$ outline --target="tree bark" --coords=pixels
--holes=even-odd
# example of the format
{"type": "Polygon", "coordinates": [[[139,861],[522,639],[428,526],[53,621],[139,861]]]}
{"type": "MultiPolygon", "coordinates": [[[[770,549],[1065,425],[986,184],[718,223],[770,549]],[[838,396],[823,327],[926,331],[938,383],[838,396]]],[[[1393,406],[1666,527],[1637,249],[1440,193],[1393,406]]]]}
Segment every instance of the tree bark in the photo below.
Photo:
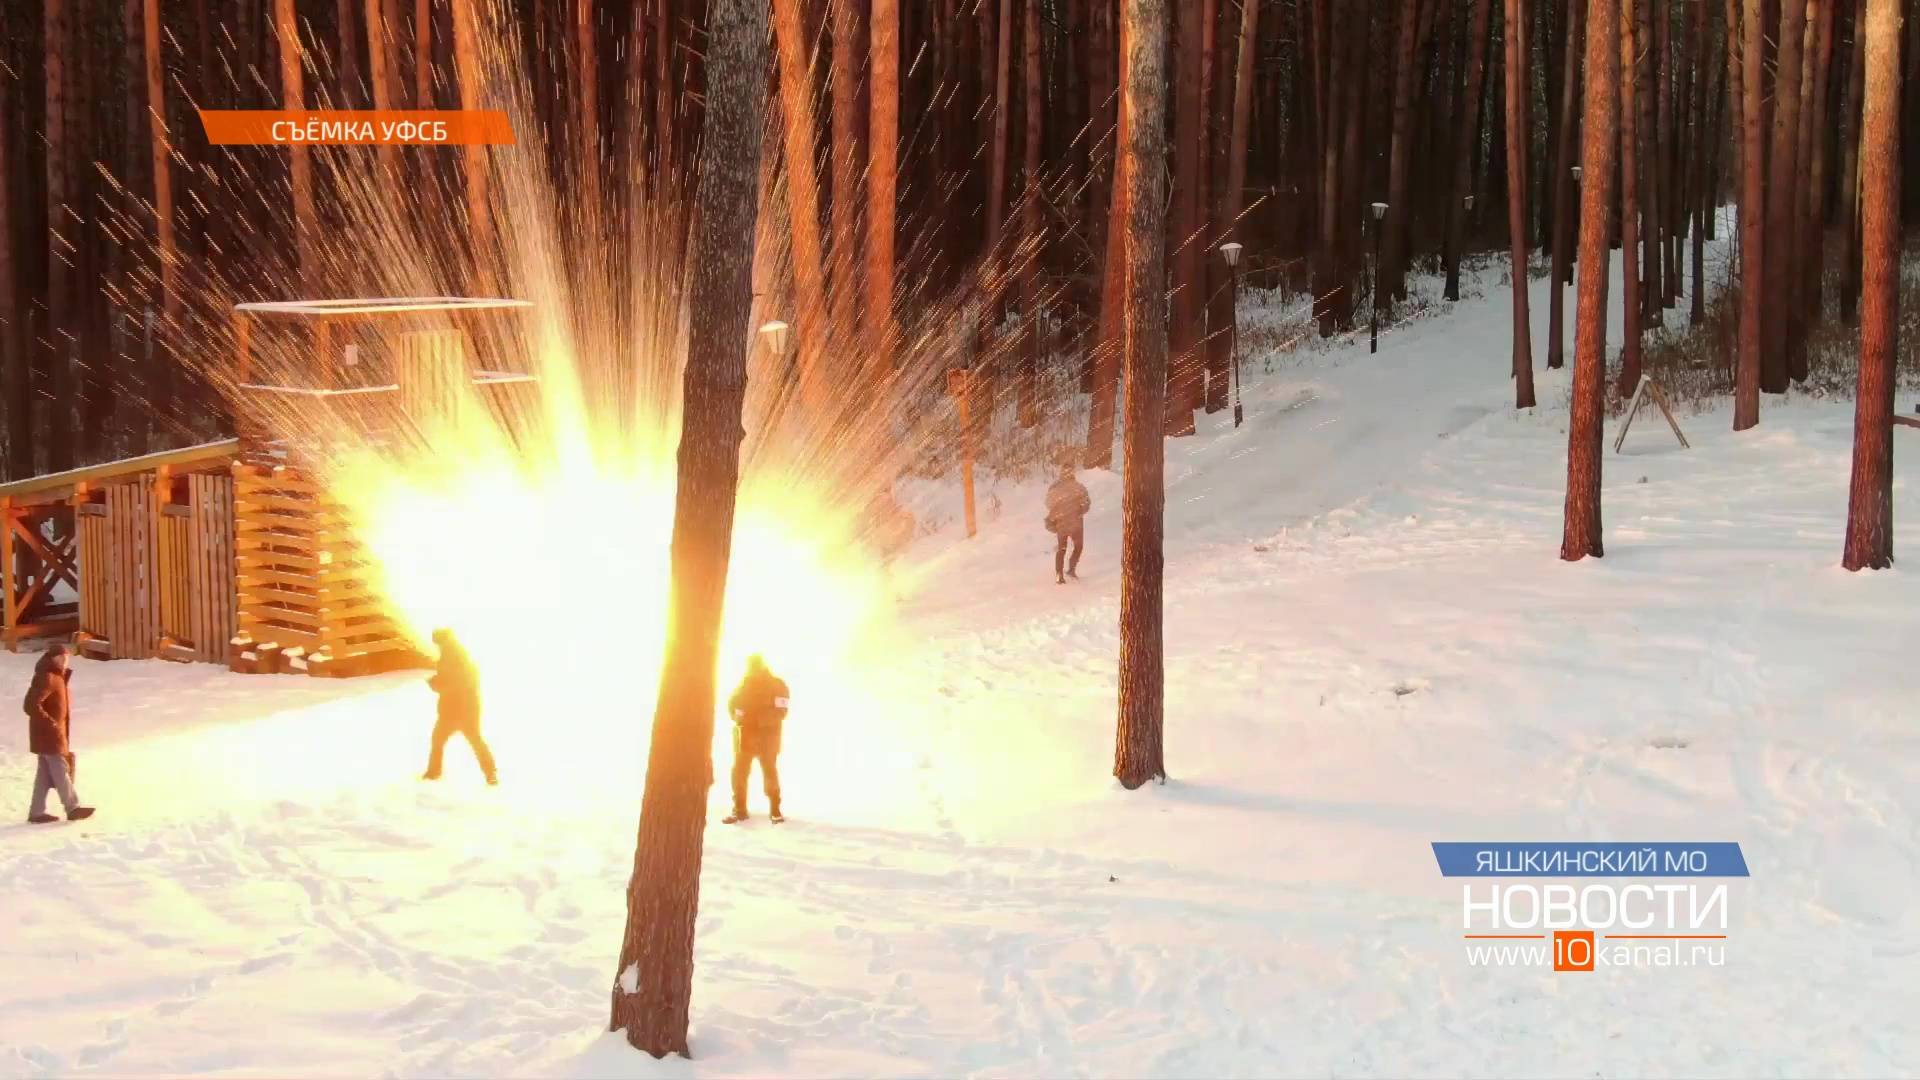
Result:
{"type": "Polygon", "coordinates": [[[812,66],[813,44],[809,36],[803,0],[773,0],[772,9],[781,98],[780,104],[794,291],[796,343],[800,399],[815,417],[823,421],[822,410],[829,406],[822,382],[821,360],[830,344],[826,339],[828,318],[825,252],[820,220],[820,199],[815,152],[818,145],[814,121],[812,66]]]}
{"type": "Polygon", "coordinates": [[[1444,297],[1451,301],[1459,300],[1459,262],[1465,242],[1464,198],[1473,194],[1470,188],[1473,160],[1481,128],[1485,58],[1492,12],[1491,0],[1473,0],[1473,20],[1468,32],[1469,59],[1454,153],[1453,196],[1447,208],[1447,224],[1444,255],[1446,277],[1444,297]]]}
{"type": "MultiPolygon", "coordinates": [[[[23,230],[15,213],[13,174],[15,148],[11,129],[14,115],[26,115],[25,101],[14,100],[16,83],[10,80],[0,87],[0,389],[6,424],[6,455],[1,475],[18,480],[33,475],[34,444],[32,367],[26,352],[25,318],[29,308],[22,301],[21,282],[15,259],[17,235],[23,230]]],[[[10,544],[10,537],[0,542],[10,544]]]]}
{"type": "MultiPolygon", "coordinates": [[[[1240,220],[1244,207],[1254,77],[1255,47],[1261,0],[1241,0],[1241,22],[1237,48],[1236,69],[1226,179],[1221,210],[1226,239],[1244,243],[1240,220]]],[[[1237,281],[1230,280],[1228,284],[1224,333],[1226,337],[1225,347],[1229,373],[1237,347],[1237,281]]],[[[1238,270],[1230,266],[1227,273],[1237,276],[1238,270]]]]}
{"type": "Polygon", "coordinates": [[[1794,173],[1799,137],[1799,105],[1807,0],[1782,0],[1774,96],[1774,119],[1769,160],[1781,166],[1768,172],[1766,227],[1768,255],[1764,268],[1765,332],[1761,339],[1762,354],[1761,389],[1771,393],[1785,393],[1789,380],[1788,329],[1797,246],[1795,235],[1799,214],[1801,180],[1794,173]]]}
{"type": "MultiPolygon", "coordinates": [[[[1013,21],[1013,0],[1000,0],[994,72],[993,118],[988,211],[987,249],[990,265],[996,265],[1003,257],[1001,250],[1005,219],[1011,103],[1011,77],[1013,21]]],[[[997,303],[990,303],[988,313],[989,322],[998,321],[997,303]]],[[[990,289],[991,296],[997,298],[1000,289],[997,284],[990,289]]],[[[989,270],[991,277],[997,280],[999,271],[989,270]]]]}
{"type": "Polygon", "coordinates": [[[1807,180],[1803,230],[1805,256],[1801,260],[1800,306],[1796,313],[1801,325],[1799,354],[1803,368],[1806,361],[1806,332],[1821,316],[1826,246],[1826,221],[1828,149],[1833,109],[1831,85],[1834,27],[1838,0],[1821,0],[1819,18],[1812,31],[1815,43],[1809,120],[1802,125],[1808,163],[1804,173],[1807,180]]]}
{"type": "Polygon", "coordinates": [[[1586,107],[1583,128],[1580,247],[1579,261],[1584,270],[1579,277],[1573,397],[1569,425],[1568,476],[1561,559],[1570,561],[1603,556],[1601,499],[1603,415],[1609,273],[1591,271],[1608,266],[1610,245],[1610,209],[1614,195],[1616,148],[1624,143],[1619,134],[1622,53],[1631,54],[1617,43],[1618,28],[1627,24],[1616,0],[1590,0],[1586,33],[1586,107]]]}
{"type": "Polygon", "coordinates": [[[147,385],[147,427],[151,427],[153,418],[169,417],[173,410],[172,361],[165,348],[180,315],[180,302],[171,145],[163,69],[159,0],[143,0],[144,67],[149,129],[160,312],[165,320],[156,353],[143,368],[147,385]]]}
{"type": "Polygon", "coordinates": [[[1673,100],[1670,8],[1667,0],[1645,0],[1653,25],[1649,66],[1654,82],[1651,99],[1654,110],[1654,127],[1647,134],[1653,159],[1648,172],[1652,197],[1647,204],[1651,216],[1647,234],[1652,245],[1653,263],[1656,273],[1651,283],[1650,304],[1653,326],[1664,324],[1663,310],[1675,304],[1674,266],[1671,260],[1670,223],[1674,191],[1672,163],[1673,155],[1673,100]]]}
{"type": "Polygon", "coordinates": [[[1765,298],[1764,273],[1767,257],[1779,257],[1768,251],[1769,241],[1765,224],[1766,198],[1764,185],[1766,148],[1763,102],[1765,22],[1763,0],[1744,0],[1741,55],[1742,87],[1742,163],[1739,223],[1741,308],[1735,382],[1734,431],[1743,431],[1759,422],[1759,395],[1765,381],[1766,358],[1763,346],[1765,298]]]}
{"type": "Polygon", "coordinates": [[[1849,570],[1888,568],[1893,563],[1893,456],[1892,435],[1898,331],[1901,195],[1899,68],[1902,17],[1898,0],[1864,0],[1865,84],[1861,133],[1863,262],[1862,309],[1855,438],[1848,515],[1842,565],[1849,570]]]}
{"type": "Polygon", "coordinates": [[[1167,48],[1167,0],[1125,0],[1124,104],[1129,114],[1125,177],[1129,189],[1126,268],[1126,445],[1123,514],[1118,717],[1114,774],[1128,790],[1165,777],[1163,734],[1164,706],[1163,600],[1164,450],[1161,427],[1168,349],[1164,271],[1167,48]]]}
{"type": "Polygon", "coordinates": [[[1527,194],[1528,196],[1527,161],[1530,142],[1528,123],[1529,87],[1526,0],[1505,0],[1505,50],[1507,148],[1509,226],[1512,261],[1513,312],[1512,373],[1515,383],[1515,408],[1532,408],[1535,402],[1531,357],[1527,194]]]}
{"type": "Polygon", "coordinates": [[[1203,368],[1199,351],[1204,333],[1204,276],[1202,265],[1204,218],[1204,103],[1201,68],[1204,62],[1202,0],[1183,0],[1175,6],[1178,22],[1175,34],[1177,53],[1173,83],[1174,109],[1172,135],[1174,139],[1173,214],[1171,265],[1172,322],[1170,328],[1170,383],[1165,403],[1167,436],[1185,436],[1195,434],[1194,411],[1199,407],[1203,368]]]}
{"type": "Polygon", "coordinates": [[[1852,58],[1849,70],[1849,86],[1845,114],[1840,194],[1841,200],[1840,223],[1845,230],[1844,259],[1840,287],[1840,315],[1844,324],[1851,326],[1857,323],[1859,293],[1862,269],[1859,212],[1860,147],[1866,66],[1865,58],[1866,24],[1862,7],[1857,4],[1853,30],[1852,58]]]}
{"type": "MultiPolygon", "coordinates": [[[[1622,0],[1633,12],[1636,55],[1629,76],[1633,86],[1623,99],[1623,106],[1635,109],[1636,143],[1630,160],[1636,171],[1636,197],[1640,263],[1639,286],[1640,323],[1635,324],[1639,332],[1662,325],[1661,234],[1658,199],[1660,152],[1658,130],[1659,68],[1651,10],[1658,0],[1622,0]]],[[[1634,344],[1637,361],[1638,343],[1634,344]]]]}
{"type": "Polygon", "coordinates": [[[862,101],[860,93],[861,51],[861,0],[832,0],[831,17],[833,52],[830,80],[832,103],[831,167],[830,173],[832,208],[832,296],[835,312],[836,337],[851,342],[851,331],[858,323],[860,265],[865,260],[861,244],[860,209],[865,193],[862,180],[866,156],[860,153],[859,134],[862,101]]]}
{"type": "MultiPolygon", "coordinates": [[[[494,289],[493,271],[496,254],[488,188],[489,184],[487,146],[466,146],[462,151],[467,210],[467,222],[472,254],[472,286],[478,293],[494,289]]],[[[476,23],[475,0],[451,0],[453,41],[460,107],[465,110],[483,109],[480,55],[480,33],[476,23]]],[[[293,0],[276,0],[290,6],[293,0]]]]}
{"type": "Polygon", "coordinates": [[[36,377],[36,390],[48,404],[46,469],[59,472],[74,467],[76,425],[72,421],[78,375],[70,361],[67,344],[76,296],[76,274],[62,238],[78,224],[70,208],[76,194],[71,171],[71,125],[65,56],[72,40],[70,0],[46,0],[44,15],[44,69],[46,161],[46,238],[49,322],[46,338],[44,378],[36,377]]]}
{"type": "MultiPolygon", "coordinates": [[[[373,107],[377,110],[397,109],[398,66],[393,34],[384,17],[385,0],[362,0],[363,15],[368,43],[369,79],[373,107]]],[[[396,147],[383,143],[378,147],[377,155],[381,172],[388,183],[401,183],[396,147]]]]}
{"type": "Polygon", "coordinates": [[[867,229],[866,288],[868,297],[865,309],[867,345],[874,357],[891,358],[895,344],[894,317],[897,178],[900,87],[899,83],[898,0],[873,0],[870,14],[871,64],[867,229]]]}
{"type": "Polygon", "coordinates": [[[716,694],[716,665],[739,478],[760,170],[768,59],[768,5],[758,0],[710,0],[705,50],[708,76],[687,296],[690,321],[671,562],[668,642],[657,699],[633,868],[627,892],[627,919],[611,994],[610,1030],[623,1030],[629,1044],[657,1058],[673,1053],[687,1055],[695,937],[716,694]]]}
{"type": "Polygon", "coordinates": [[[1380,269],[1382,284],[1376,290],[1376,305],[1384,308],[1388,300],[1405,295],[1405,263],[1411,214],[1407,204],[1411,146],[1412,104],[1422,0],[1400,0],[1397,34],[1389,157],[1388,209],[1385,224],[1385,252],[1380,269]]]}
{"type": "Polygon", "coordinates": [[[1550,284],[1550,330],[1547,366],[1556,370],[1564,365],[1564,329],[1565,285],[1570,277],[1573,259],[1572,234],[1577,216],[1573,204],[1575,188],[1571,173],[1575,150],[1575,136],[1580,99],[1580,62],[1584,40],[1585,13],[1588,0],[1568,0],[1570,10],[1565,32],[1565,53],[1560,105],[1561,115],[1554,161],[1554,174],[1551,185],[1553,205],[1553,260],[1550,284]]]}
{"type": "Polygon", "coordinates": [[[1112,464],[1115,414],[1123,356],[1125,352],[1128,249],[1131,215],[1128,204],[1129,184],[1126,172],[1132,154],[1130,108],[1126,102],[1131,16],[1121,18],[1117,31],[1120,58],[1117,97],[1117,117],[1113,171],[1110,192],[1099,337],[1094,356],[1094,382],[1089,421],[1086,464],[1090,468],[1110,468],[1112,464]]]}
{"type": "Polygon", "coordinates": [[[1039,423],[1038,379],[1042,334],[1039,313],[1041,263],[1044,257],[1044,227],[1041,217],[1041,167],[1044,103],[1041,67],[1039,0],[1024,0],[1023,53],[1024,81],[1021,226],[1024,250],[1020,268],[1021,315],[1025,328],[1021,350],[1018,415],[1020,425],[1030,429],[1039,423]]]}
{"type": "Polygon", "coordinates": [[[433,80],[433,21],[431,0],[415,0],[413,19],[414,43],[414,74],[415,78],[413,108],[419,110],[434,109],[433,80]]]}
{"type": "MultiPolygon", "coordinates": [[[[1622,397],[1633,393],[1641,375],[1644,323],[1641,245],[1647,241],[1641,235],[1642,214],[1639,199],[1640,169],[1638,139],[1638,95],[1635,83],[1637,39],[1635,4],[1648,0],[1620,0],[1620,60],[1621,84],[1619,105],[1621,192],[1621,236],[1623,275],[1623,348],[1617,386],[1622,397]]],[[[1591,173],[1583,171],[1583,178],[1591,179],[1591,173]]]]}
{"type": "MultiPolygon", "coordinates": [[[[313,263],[313,245],[317,240],[313,207],[313,169],[307,148],[296,142],[286,150],[294,195],[294,258],[297,287],[308,291],[316,285],[317,269],[313,263]]],[[[300,22],[294,10],[294,0],[273,0],[273,25],[280,49],[280,109],[285,110],[302,110],[307,107],[305,75],[301,69],[300,42],[300,22]]]]}
{"type": "Polygon", "coordinates": [[[574,166],[581,185],[578,196],[586,208],[585,220],[593,221],[606,210],[600,177],[604,168],[601,146],[597,34],[594,21],[598,5],[592,0],[570,0],[570,24],[574,69],[570,74],[574,83],[572,135],[574,166]]]}

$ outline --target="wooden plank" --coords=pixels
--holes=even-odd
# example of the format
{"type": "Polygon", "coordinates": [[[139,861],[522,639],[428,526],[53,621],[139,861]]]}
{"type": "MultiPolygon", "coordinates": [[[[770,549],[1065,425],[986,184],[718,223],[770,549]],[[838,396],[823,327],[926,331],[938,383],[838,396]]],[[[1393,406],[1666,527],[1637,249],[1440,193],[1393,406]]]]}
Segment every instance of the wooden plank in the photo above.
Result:
{"type": "Polygon", "coordinates": [[[146,474],[162,466],[171,466],[177,471],[214,466],[236,457],[239,450],[238,440],[229,439],[176,450],[171,450],[44,475],[0,485],[0,496],[11,497],[18,502],[27,496],[57,493],[62,499],[77,494],[76,490],[89,484],[146,474]]]}
{"type": "Polygon", "coordinates": [[[9,652],[17,649],[15,606],[13,539],[15,514],[12,497],[0,496],[0,636],[9,652]]]}
{"type": "Polygon", "coordinates": [[[1892,418],[1894,424],[1909,427],[1920,428],[1920,417],[1909,417],[1895,414],[1892,418]]]}

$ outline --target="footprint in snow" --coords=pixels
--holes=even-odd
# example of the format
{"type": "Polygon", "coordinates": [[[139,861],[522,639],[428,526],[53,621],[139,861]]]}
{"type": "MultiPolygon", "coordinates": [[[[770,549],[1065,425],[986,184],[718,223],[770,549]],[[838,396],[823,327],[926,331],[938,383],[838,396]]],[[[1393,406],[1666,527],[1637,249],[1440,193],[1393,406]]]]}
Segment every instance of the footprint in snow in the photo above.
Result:
{"type": "Polygon", "coordinates": [[[1404,697],[1430,688],[1430,682],[1425,679],[1403,679],[1394,683],[1390,688],[1396,697],[1404,697]]]}
{"type": "Polygon", "coordinates": [[[1648,745],[1655,749],[1686,749],[1689,745],[1689,739],[1676,735],[1660,735],[1650,739],[1648,745]]]}

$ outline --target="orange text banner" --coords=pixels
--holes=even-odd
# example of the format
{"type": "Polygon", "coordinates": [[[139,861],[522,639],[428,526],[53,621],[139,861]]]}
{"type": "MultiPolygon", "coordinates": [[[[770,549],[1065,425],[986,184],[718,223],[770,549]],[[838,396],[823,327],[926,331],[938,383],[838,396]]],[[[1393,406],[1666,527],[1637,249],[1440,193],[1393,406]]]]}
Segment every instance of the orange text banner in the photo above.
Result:
{"type": "Polygon", "coordinates": [[[389,145],[439,146],[512,145],[516,141],[506,112],[495,110],[199,110],[210,145],[298,146],[389,145]]]}

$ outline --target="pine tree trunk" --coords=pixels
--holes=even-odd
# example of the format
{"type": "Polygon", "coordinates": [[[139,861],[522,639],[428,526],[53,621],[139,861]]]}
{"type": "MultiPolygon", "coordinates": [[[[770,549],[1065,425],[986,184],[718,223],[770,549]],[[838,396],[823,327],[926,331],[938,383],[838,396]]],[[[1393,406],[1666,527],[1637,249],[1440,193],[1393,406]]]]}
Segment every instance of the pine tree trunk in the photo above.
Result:
{"type": "Polygon", "coordinates": [[[1126,335],[1126,309],[1129,230],[1132,217],[1127,203],[1130,186],[1125,170],[1132,153],[1130,111],[1126,98],[1131,16],[1122,17],[1117,28],[1119,58],[1115,147],[1110,191],[1099,336],[1094,355],[1094,378],[1085,462],[1088,468],[1110,468],[1112,463],[1116,407],[1126,335]]]}
{"type": "Polygon", "coordinates": [[[1024,138],[1022,151],[1023,191],[1021,206],[1021,229],[1025,250],[1020,269],[1021,314],[1025,329],[1021,350],[1018,419],[1023,428],[1032,428],[1040,422],[1038,393],[1039,355],[1043,344],[1039,313],[1040,285],[1039,276],[1045,251],[1040,188],[1044,101],[1041,77],[1039,0],[1024,0],[1023,53],[1024,138]]]}
{"type": "Polygon", "coordinates": [[[862,99],[860,94],[861,52],[861,14],[865,4],[855,0],[832,0],[831,19],[833,50],[830,83],[832,102],[831,172],[832,226],[832,295],[836,339],[852,341],[851,331],[859,323],[861,247],[860,209],[864,196],[862,171],[866,161],[858,146],[862,99]]]}
{"type": "Polygon", "coordinates": [[[1902,17],[1898,0],[1864,0],[1865,82],[1861,133],[1863,262],[1862,309],[1855,438],[1848,515],[1842,565],[1849,570],[1888,568],[1893,563],[1893,455],[1892,436],[1898,332],[1901,196],[1899,68],[1902,17]]]}
{"type": "Polygon", "coordinates": [[[1763,274],[1768,257],[1778,257],[1768,250],[1768,231],[1765,225],[1766,197],[1764,184],[1766,149],[1765,115],[1763,110],[1765,21],[1763,0],[1744,0],[1741,57],[1743,143],[1739,208],[1740,282],[1741,305],[1735,383],[1734,431],[1743,431],[1759,422],[1759,396],[1765,381],[1766,351],[1763,347],[1765,291],[1763,274]]]}
{"type": "Polygon", "coordinates": [[[48,404],[46,470],[61,471],[74,467],[76,425],[73,421],[78,379],[67,346],[76,304],[77,279],[62,240],[79,226],[72,207],[76,193],[71,166],[71,119],[66,55],[73,38],[70,0],[46,0],[44,15],[44,67],[46,162],[46,236],[49,322],[43,354],[45,378],[36,377],[36,390],[48,404]]]}
{"type": "Polygon", "coordinates": [[[1481,129],[1485,59],[1492,13],[1491,0],[1473,0],[1473,20],[1468,32],[1469,56],[1453,159],[1453,196],[1448,205],[1444,258],[1446,272],[1445,299],[1453,301],[1459,300],[1459,264],[1465,240],[1465,198],[1474,194],[1470,186],[1473,162],[1481,129]]]}
{"type": "Polygon", "coordinates": [[[1508,193],[1513,299],[1512,373],[1515,381],[1515,408],[1530,408],[1536,405],[1531,362],[1527,193],[1528,195],[1527,161],[1530,142],[1528,120],[1529,87],[1526,0],[1504,0],[1507,32],[1505,36],[1506,101],[1508,193]]]}
{"type": "Polygon", "coordinates": [[[1764,269],[1764,333],[1761,338],[1762,355],[1761,390],[1771,393],[1785,393],[1789,377],[1788,343],[1794,264],[1798,254],[1795,233],[1799,215],[1801,178],[1795,175],[1799,137],[1799,107],[1807,0],[1782,0],[1774,95],[1774,119],[1769,160],[1778,166],[1767,173],[1766,259],[1764,269]]]}
{"type": "Polygon", "coordinates": [[[1400,0],[1393,90],[1389,161],[1388,207],[1384,239],[1385,249],[1380,269],[1381,283],[1376,290],[1375,305],[1385,309],[1389,299],[1404,295],[1405,265],[1411,209],[1407,204],[1411,146],[1412,104],[1422,0],[1400,0]]]}
{"type": "Polygon", "coordinates": [[[1202,0],[1182,0],[1176,6],[1174,98],[1173,208],[1171,266],[1172,321],[1169,334],[1170,381],[1165,400],[1165,431],[1170,437],[1195,434],[1194,411],[1200,404],[1202,366],[1199,350],[1203,339],[1204,309],[1202,259],[1204,220],[1204,117],[1201,67],[1204,61],[1202,0]]]}
{"type": "Polygon", "coordinates": [[[611,997],[610,1030],[624,1030],[628,1043],[654,1057],[687,1053],[694,950],[715,706],[717,655],[737,496],[757,219],[759,166],[767,81],[768,5],[758,0],[709,0],[706,41],[707,84],[687,301],[690,320],[671,560],[668,642],[655,711],[624,932],[611,997]]]}
{"type": "Polygon", "coordinates": [[[820,199],[815,152],[818,143],[814,122],[813,81],[810,60],[813,53],[803,0],[773,0],[772,12],[779,77],[783,146],[795,308],[794,315],[800,399],[817,419],[830,404],[823,378],[822,359],[831,343],[827,341],[827,301],[825,249],[820,220],[820,199]]]}
{"type": "Polygon", "coordinates": [[[1640,264],[1639,285],[1640,331],[1663,325],[1659,209],[1658,78],[1658,66],[1651,9],[1659,0],[1622,0],[1633,9],[1636,60],[1630,78],[1633,84],[1622,104],[1635,109],[1636,143],[1631,161],[1637,172],[1636,197],[1640,264]]]}
{"type": "Polygon", "coordinates": [[[24,322],[28,309],[22,298],[20,275],[15,260],[17,235],[24,231],[15,212],[13,173],[16,150],[13,140],[14,116],[26,116],[26,102],[16,99],[18,84],[10,80],[0,87],[0,408],[4,408],[6,453],[0,474],[9,479],[22,479],[33,474],[34,443],[32,367],[27,354],[24,322]]]}
{"type": "Polygon", "coordinates": [[[1576,189],[1571,174],[1574,160],[1577,114],[1580,104],[1580,62],[1584,41],[1585,13],[1588,0],[1568,0],[1570,9],[1565,32],[1565,48],[1560,107],[1561,111],[1552,183],[1553,215],[1553,260],[1550,284],[1550,333],[1547,366],[1556,370],[1564,365],[1565,284],[1570,277],[1573,258],[1572,235],[1577,217],[1572,201],[1576,189]]]}
{"type": "Polygon", "coordinates": [[[1844,324],[1857,325],[1859,292],[1862,266],[1859,209],[1860,145],[1866,69],[1865,59],[1866,25],[1863,6],[1856,3],[1848,92],[1845,110],[1840,194],[1841,200],[1840,223],[1845,232],[1844,245],[1845,256],[1840,282],[1840,315],[1844,324]]]}
{"type": "Polygon", "coordinates": [[[1167,0],[1125,0],[1124,106],[1128,111],[1125,181],[1129,189],[1126,253],[1126,450],[1124,475],[1118,717],[1114,774],[1128,790],[1165,777],[1163,734],[1164,700],[1163,610],[1164,450],[1161,427],[1168,351],[1165,274],[1164,163],[1166,154],[1167,0]]]}
{"type": "MultiPolygon", "coordinates": [[[[318,242],[309,150],[304,145],[296,144],[286,150],[289,160],[294,222],[294,254],[297,268],[295,281],[303,292],[309,292],[318,284],[314,247],[318,242]]],[[[297,110],[305,107],[303,62],[294,0],[274,0],[274,15],[281,81],[281,108],[297,110]]]]}
{"type": "Polygon", "coordinates": [[[1826,206],[1829,135],[1833,128],[1833,103],[1831,79],[1837,0],[1821,0],[1819,20],[1814,30],[1815,50],[1810,119],[1803,126],[1803,141],[1807,147],[1807,199],[1804,215],[1805,257],[1801,260],[1802,282],[1799,313],[1802,325],[1801,363],[1804,367],[1806,356],[1805,329],[1821,318],[1826,247],[1826,206]]]}
{"type": "MultiPolygon", "coordinates": [[[[1221,209],[1227,239],[1237,242],[1246,234],[1240,222],[1244,207],[1253,95],[1255,48],[1259,22],[1260,0],[1241,0],[1241,23],[1238,40],[1226,178],[1221,209]]],[[[1222,405],[1229,404],[1227,379],[1240,377],[1231,369],[1237,348],[1237,282],[1230,279],[1226,293],[1224,333],[1227,368],[1223,375],[1222,405]]],[[[1237,275],[1237,269],[1229,266],[1228,275],[1237,275]]],[[[1213,382],[1210,376],[1210,399],[1213,382]]]]}
{"type": "Polygon", "coordinates": [[[164,320],[154,356],[143,368],[147,383],[147,407],[148,427],[153,419],[170,417],[173,411],[174,394],[173,363],[165,347],[180,315],[180,301],[171,146],[163,69],[159,0],[143,0],[144,62],[153,185],[159,310],[164,320]]]}
{"type": "Polygon", "coordinates": [[[412,107],[418,110],[428,110],[435,107],[433,88],[433,21],[431,0],[415,0],[413,16],[414,48],[414,93],[412,107]]]}
{"type": "Polygon", "coordinates": [[[1624,111],[1618,98],[1623,79],[1621,55],[1632,55],[1617,43],[1618,28],[1628,24],[1615,0],[1590,0],[1586,33],[1586,105],[1583,128],[1580,247],[1575,363],[1569,430],[1568,476],[1561,558],[1568,561],[1603,555],[1601,503],[1605,381],[1608,272],[1610,241],[1610,209],[1613,204],[1617,147],[1624,144],[1618,129],[1624,111]]]}
{"type": "Polygon", "coordinates": [[[898,0],[873,0],[871,12],[871,62],[866,269],[866,338],[872,356],[891,357],[894,346],[895,259],[900,90],[898,28],[898,0]]]}
{"type": "MultiPolygon", "coordinates": [[[[467,224],[473,260],[472,287],[476,292],[491,292],[494,288],[494,264],[497,257],[489,192],[488,147],[468,146],[462,150],[467,212],[467,224]]],[[[451,0],[452,31],[460,108],[477,111],[486,105],[482,90],[483,70],[480,61],[480,33],[476,21],[475,0],[451,0]]]]}
{"type": "Polygon", "coordinates": [[[1797,110],[1800,117],[1794,151],[1794,174],[1798,185],[1790,223],[1795,262],[1789,270],[1785,293],[1789,307],[1786,317],[1788,376],[1794,383],[1803,382],[1808,374],[1806,348],[1808,325],[1804,298],[1806,279],[1803,268],[1814,256],[1806,209],[1815,198],[1812,168],[1814,133],[1821,123],[1818,110],[1819,56],[1818,29],[1823,12],[1829,5],[1821,0],[1807,0],[1806,20],[1802,36],[1802,69],[1797,110]]]}
{"type": "Polygon", "coordinates": [[[570,0],[570,22],[573,69],[569,74],[574,85],[572,125],[574,169],[581,185],[578,196],[585,209],[584,220],[593,221],[607,210],[600,184],[604,167],[601,146],[597,34],[594,20],[597,7],[593,0],[570,0]]]}
{"type": "Polygon", "coordinates": [[[1674,306],[1676,293],[1669,227],[1675,194],[1673,180],[1673,100],[1670,8],[1667,0],[1646,0],[1654,24],[1651,44],[1655,53],[1648,63],[1654,79],[1652,101],[1655,111],[1654,129],[1647,133],[1653,160],[1648,172],[1653,196],[1648,205],[1652,223],[1647,231],[1653,246],[1654,264],[1657,274],[1652,284],[1650,308],[1655,326],[1664,324],[1663,310],[1674,306]]]}
{"type": "MultiPolygon", "coordinates": [[[[386,0],[363,0],[363,14],[368,44],[369,78],[373,107],[378,111],[398,108],[398,58],[395,52],[397,35],[387,24],[384,14],[386,0]]],[[[381,174],[388,183],[401,183],[395,146],[381,144],[377,151],[381,174]]]]}
{"type": "MultiPolygon", "coordinates": [[[[995,51],[991,165],[989,185],[987,247],[990,267],[996,266],[1005,257],[1001,251],[1006,205],[1011,99],[1011,75],[1013,23],[1013,0],[999,0],[995,51]]],[[[999,290],[997,269],[990,269],[990,298],[997,298],[999,290]]],[[[989,302],[987,316],[991,325],[998,322],[998,303],[989,302]]]]}
{"type": "MultiPolygon", "coordinates": [[[[1635,84],[1637,39],[1635,5],[1648,0],[1620,0],[1619,46],[1621,51],[1619,67],[1622,82],[1619,105],[1621,192],[1621,238],[1623,273],[1623,347],[1617,387],[1622,397],[1633,393],[1641,376],[1644,323],[1641,246],[1646,240],[1639,234],[1643,217],[1639,201],[1639,168],[1638,89],[1635,84]]],[[[1592,173],[1583,171],[1583,177],[1590,181],[1592,173]]]]}

